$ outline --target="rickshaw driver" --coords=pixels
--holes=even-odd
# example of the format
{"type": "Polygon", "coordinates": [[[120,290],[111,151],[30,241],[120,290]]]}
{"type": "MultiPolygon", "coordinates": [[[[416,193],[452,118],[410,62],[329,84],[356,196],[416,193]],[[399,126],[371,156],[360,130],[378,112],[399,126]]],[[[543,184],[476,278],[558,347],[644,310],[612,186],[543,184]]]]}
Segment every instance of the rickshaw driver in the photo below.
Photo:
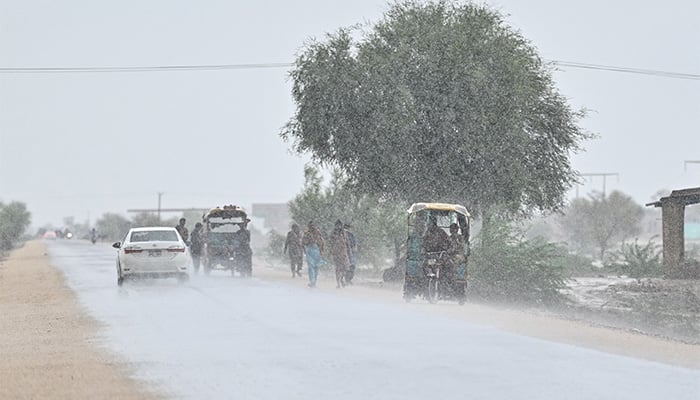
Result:
{"type": "Polygon", "coordinates": [[[431,253],[444,251],[448,251],[450,239],[443,229],[439,228],[437,224],[437,218],[433,216],[429,218],[428,227],[423,237],[423,249],[424,253],[431,253]]]}

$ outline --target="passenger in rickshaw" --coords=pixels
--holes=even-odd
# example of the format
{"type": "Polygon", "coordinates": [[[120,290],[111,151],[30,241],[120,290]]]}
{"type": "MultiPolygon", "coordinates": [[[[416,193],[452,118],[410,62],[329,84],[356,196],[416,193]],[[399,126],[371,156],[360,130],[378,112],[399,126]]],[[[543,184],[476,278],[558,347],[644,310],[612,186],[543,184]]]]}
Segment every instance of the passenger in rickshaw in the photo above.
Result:
{"type": "Polygon", "coordinates": [[[452,223],[449,228],[450,232],[449,239],[449,243],[447,251],[449,260],[444,271],[444,277],[451,280],[458,265],[463,262],[465,258],[464,254],[465,244],[464,237],[459,232],[459,227],[457,223],[452,223]]]}

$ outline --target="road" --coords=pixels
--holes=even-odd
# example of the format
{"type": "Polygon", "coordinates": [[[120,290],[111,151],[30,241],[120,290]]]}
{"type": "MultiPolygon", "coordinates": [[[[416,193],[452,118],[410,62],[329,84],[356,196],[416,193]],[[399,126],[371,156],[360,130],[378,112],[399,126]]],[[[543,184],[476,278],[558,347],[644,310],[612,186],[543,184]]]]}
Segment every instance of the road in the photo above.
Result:
{"type": "MultiPolygon", "coordinates": [[[[166,397],[188,399],[463,399],[700,399],[700,370],[669,365],[521,335],[452,316],[451,312],[426,312],[426,306],[396,303],[346,294],[360,288],[318,290],[305,288],[300,281],[267,279],[265,273],[255,273],[252,279],[233,278],[224,273],[194,277],[183,286],[172,280],[129,282],[119,289],[116,285],[114,249],[105,244],[92,245],[81,241],[55,241],[48,245],[52,265],[61,270],[87,313],[101,324],[97,344],[129,364],[135,378],[166,397]]],[[[457,310],[460,306],[447,304],[442,307],[457,310]]]]}

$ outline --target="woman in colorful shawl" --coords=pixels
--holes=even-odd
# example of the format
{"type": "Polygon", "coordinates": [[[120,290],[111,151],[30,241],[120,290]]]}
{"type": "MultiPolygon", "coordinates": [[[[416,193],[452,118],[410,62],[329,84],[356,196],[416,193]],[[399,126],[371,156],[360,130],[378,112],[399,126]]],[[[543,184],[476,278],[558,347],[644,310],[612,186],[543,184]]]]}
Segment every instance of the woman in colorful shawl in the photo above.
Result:
{"type": "Polygon", "coordinates": [[[309,281],[308,286],[314,288],[316,285],[319,269],[325,262],[322,257],[324,246],[324,241],[321,232],[315,225],[313,221],[309,221],[307,232],[304,232],[302,239],[302,244],[304,247],[308,267],[309,281]]]}

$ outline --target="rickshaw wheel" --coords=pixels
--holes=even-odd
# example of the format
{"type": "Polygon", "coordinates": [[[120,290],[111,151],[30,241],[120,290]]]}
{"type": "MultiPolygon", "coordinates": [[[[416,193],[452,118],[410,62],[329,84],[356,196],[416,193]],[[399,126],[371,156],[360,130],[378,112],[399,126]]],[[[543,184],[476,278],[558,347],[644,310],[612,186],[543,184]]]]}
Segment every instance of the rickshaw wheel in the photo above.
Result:
{"type": "Polygon", "coordinates": [[[458,285],[457,298],[459,306],[460,305],[464,305],[466,302],[467,297],[466,294],[466,283],[458,285]]]}
{"type": "Polygon", "coordinates": [[[433,278],[431,277],[428,281],[428,286],[427,295],[428,301],[432,304],[436,303],[438,300],[438,296],[439,284],[438,279],[433,278]]]}

